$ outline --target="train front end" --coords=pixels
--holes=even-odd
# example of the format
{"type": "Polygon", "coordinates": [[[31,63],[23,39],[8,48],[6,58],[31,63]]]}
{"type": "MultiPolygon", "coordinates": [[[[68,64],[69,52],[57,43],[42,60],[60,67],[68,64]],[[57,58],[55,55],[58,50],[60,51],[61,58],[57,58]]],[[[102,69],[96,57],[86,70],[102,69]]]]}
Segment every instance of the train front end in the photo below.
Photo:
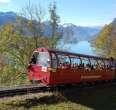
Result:
{"type": "Polygon", "coordinates": [[[49,70],[50,62],[50,56],[48,50],[44,48],[39,48],[35,50],[29,63],[28,70],[28,79],[33,83],[42,83],[46,85],[50,84],[49,83],[49,78],[50,74],[48,68],[49,70]]]}

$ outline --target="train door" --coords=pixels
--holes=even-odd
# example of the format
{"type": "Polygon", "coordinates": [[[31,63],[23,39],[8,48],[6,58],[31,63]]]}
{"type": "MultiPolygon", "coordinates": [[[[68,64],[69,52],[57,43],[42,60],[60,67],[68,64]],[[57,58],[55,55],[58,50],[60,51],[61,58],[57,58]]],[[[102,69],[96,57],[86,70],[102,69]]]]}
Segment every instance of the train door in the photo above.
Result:
{"type": "Polygon", "coordinates": [[[58,74],[57,70],[58,71],[57,67],[58,69],[58,61],[56,53],[50,53],[51,57],[51,66],[50,79],[51,83],[54,84],[57,82],[58,74]]]}
{"type": "Polygon", "coordinates": [[[30,62],[29,60],[28,72],[28,76],[29,80],[33,83],[35,83],[36,77],[36,73],[35,71],[34,73],[37,60],[37,57],[39,53],[38,52],[34,52],[32,56],[30,62]],[[34,72],[33,70],[34,68],[34,72]]]}

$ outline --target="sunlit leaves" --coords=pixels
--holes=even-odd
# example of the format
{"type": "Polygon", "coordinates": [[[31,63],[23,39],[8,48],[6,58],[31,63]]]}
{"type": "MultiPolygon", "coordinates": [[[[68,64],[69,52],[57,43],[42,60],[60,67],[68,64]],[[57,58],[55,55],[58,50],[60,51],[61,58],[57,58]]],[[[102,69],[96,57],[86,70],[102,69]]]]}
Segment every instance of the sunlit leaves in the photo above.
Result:
{"type": "Polygon", "coordinates": [[[112,57],[116,58],[116,24],[111,23],[111,24],[108,25],[104,27],[102,31],[100,33],[97,39],[96,40],[96,46],[97,48],[102,50],[102,54],[107,57],[112,57]]]}

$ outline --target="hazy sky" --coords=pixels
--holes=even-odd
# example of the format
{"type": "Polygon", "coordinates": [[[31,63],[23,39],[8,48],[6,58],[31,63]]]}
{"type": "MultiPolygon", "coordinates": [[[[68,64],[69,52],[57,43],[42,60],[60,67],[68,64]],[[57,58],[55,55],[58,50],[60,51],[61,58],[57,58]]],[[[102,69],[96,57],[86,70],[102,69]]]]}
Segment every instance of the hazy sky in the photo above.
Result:
{"type": "MultiPolygon", "coordinates": [[[[112,21],[116,16],[116,0],[56,0],[57,5],[58,9],[58,12],[61,19],[61,23],[73,23],[77,25],[90,26],[99,25],[103,25],[108,23],[112,21]]],[[[29,3],[29,0],[0,0],[0,12],[12,11],[16,12],[20,12],[21,8],[25,6],[26,6],[27,3],[29,3]]],[[[52,0],[30,0],[30,2],[37,5],[37,4],[41,3],[42,7],[43,5],[46,10],[47,10],[49,5],[48,5],[52,0]]],[[[47,16],[47,11],[46,14],[47,16]]]]}

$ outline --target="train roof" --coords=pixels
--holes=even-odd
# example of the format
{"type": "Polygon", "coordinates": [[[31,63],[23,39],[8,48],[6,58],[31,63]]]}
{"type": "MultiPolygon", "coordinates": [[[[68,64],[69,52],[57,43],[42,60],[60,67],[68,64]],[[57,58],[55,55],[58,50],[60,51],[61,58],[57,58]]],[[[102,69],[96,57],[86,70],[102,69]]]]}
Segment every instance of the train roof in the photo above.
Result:
{"type": "Polygon", "coordinates": [[[109,58],[100,57],[96,56],[88,55],[76,53],[66,52],[65,51],[53,50],[49,49],[51,50],[48,49],[48,51],[57,53],[62,54],[64,54],[69,55],[82,57],[93,58],[106,60],[109,60],[109,58]]]}
{"type": "MultiPolygon", "coordinates": [[[[76,56],[89,58],[93,58],[103,60],[109,60],[113,58],[108,58],[96,56],[89,55],[76,53],[69,52],[57,50],[50,49],[44,48],[38,48],[37,50],[43,49],[47,51],[52,52],[54,53],[55,51],[55,53],[69,55],[76,56]]],[[[116,62],[116,59],[112,59],[115,60],[116,62]]]]}

